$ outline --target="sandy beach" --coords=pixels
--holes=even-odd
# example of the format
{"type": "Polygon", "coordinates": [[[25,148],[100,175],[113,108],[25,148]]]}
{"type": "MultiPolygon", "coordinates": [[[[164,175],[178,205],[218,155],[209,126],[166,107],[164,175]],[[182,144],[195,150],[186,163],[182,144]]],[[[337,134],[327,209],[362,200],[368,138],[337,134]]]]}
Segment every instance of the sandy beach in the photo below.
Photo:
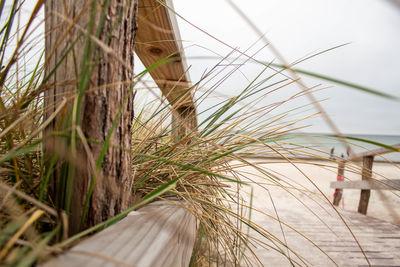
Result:
{"type": "MultiPolygon", "coordinates": [[[[254,182],[259,183],[269,190],[273,201],[277,208],[286,208],[301,205],[299,201],[295,199],[294,195],[309,205],[320,205],[330,207],[323,195],[332,203],[334,189],[329,187],[331,182],[336,181],[337,175],[337,164],[329,161],[305,161],[293,164],[277,160],[270,160],[252,159],[251,162],[256,163],[278,179],[278,181],[282,186],[278,185],[271,180],[269,181],[259,172],[249,167],[241,167],[239,171],[245,177],[249,178],[254,191],[254,197],[253,202],[255,206],[264,205],[268,202],[271,202],[267,192],[262,187],[254,185],[254,182]]],[[[400,191],[376,190],[372,190],[368,208],[367,215],[384,220],[393,224],[400,225],[400,191]]],[[[395,179],[400,177],[400,163],[394,164],[378,162],[374,162],[373,169],[373,179],[395,179]]],[[[343,199],[340,204],[340,208],[350,211],[357,211],[360,195],[360,190],[350,189],[343,190],[343,199]]],[[[361,165],[352,164],[346,166],[345,173],[345,180],[357,181],[361,179],[361,165]]],[[[271,211],[272,205],[266,208],[271,211]]]]}
{"type": "MultiPolygon", "coordinates": [[[[379,246],[389,246],[396,250],[400,247],[400,239],[391,239],[393,234],[398,233],[400,222],[400,202],[399,191],[371,191],[371,195],[367,215],[372,218],[356,213],[360,196],[360,190],[344,190],[344,198],[336,212],[331,205],[334,189],[330,188],[330,182],[336,181],[337,169],[337,164],[325,161],[307,161],[293,165],[289,163],[276,160],[270,160],[252,159],[251,162],[256,163],[272,176],[281,185],[261,177],[260,172],[248,167],[242,167],[238,170],[252,186],[245,189],[252,198],[253,208],[262,212],[252,211],[252,220],[288,245],[306,261],[299,265],[328,266],[334,266],[335,262],[341,266],[368,265],[365,260],[351,234],[338,214],[338,211],[356,236],[363,248],[373,252],[377,250],[379,246]],[[296,231],[279,223],[270,217],[278,218],[283,222],[293,226],[296,231]],[[317,247],[295,232],[300,231],[307,237],[316,242],[317,247]],[[318,245],[332,257],[333,261],[320,250],[318,245]],[[386,238],[387,244],[383,244],[380,238],[386,238]]],[[[261,246],[255,250],[262,263],[267,266],[290,266],[290,262],[277,252],[261,246]]],[[[386,163],[374,163],[373,170],[373,177],[377,179],[395,179],[399,177],[400,171],[400,166],[386,163]]],[[[367,256],[376,259],[375,264],[381,264],[383,258],[385,264],[400,264],[400,253],[383,248],[379,255],[371,253],[367,256]]],[[[361,167],[356,165],[346,167],[345,179],[357,181],[361,179],[361,167]]],[[[288,255],[293,256],[293,252],[287,251],[288,255]]]]}

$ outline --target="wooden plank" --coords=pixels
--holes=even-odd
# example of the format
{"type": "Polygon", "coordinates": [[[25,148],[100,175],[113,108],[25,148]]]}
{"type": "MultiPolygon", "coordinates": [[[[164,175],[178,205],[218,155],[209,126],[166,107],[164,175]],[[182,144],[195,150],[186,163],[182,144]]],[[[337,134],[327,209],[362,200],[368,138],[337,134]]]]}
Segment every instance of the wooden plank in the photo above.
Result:
{"type": "MultiPolygon", "coordinates": [[[[378,149],[377,149],[361,153],[355,155],[347,159],[349,161],[355,161],[360,160],[367,156],[377,156],[389,153],[397,152],[390,149],[384,148],[380,148],[378,149]]],[[[397,153],[398,152],[400,151],[400,144],[394,144],[396,145],[391,145],[391,147],[396,148],[398,149],[397,153]]]]}
{"type": "MultiPolygon", "coordinates": [[[[363,180],[370,181],[372,177],[372,168],[374,157],[375,156],[366,156],[363,158],[362,179],[363,180]]],[[[358,212],[366,215],[368,206],[370,195],[370,190],[368,189],[362,189],[361,191],[359,204],[358,208],[358,212]]]]}
{"type": "Polygon", "coordinates": [[[367,181],[369,180],[355,181],[330,182],[330,186],[332,188],[340,189],[344,189],[373,190],[389,190],[400,191],[400,179],[397,179],[393,180],[373,180],[367,181]]]}
{"type": "MultiPolygon", "coordinates": [[[[344,175],[345,163],[344,161],[340,161],[338,165],[338,170],[337,179],[338,181],[342,181],[344,179],[344,175]]],[[[334,197],[333,204],[336,206],[338,206],[343,194],[343,190],[338,188],[336,188],[334,193],[334,197]]]]}
{"type": "MultiPolygon", "coordinates": [[[[190,81],[183,50],[177,22],[174,14],[155,0],[139,0],[138,15],[138,28],[136,38],[135,49],[136,53],[143,63],[146,68],[162,59],[172,55],[175,61],[163,64],[159,66],[150,72],[152,77],[163,93],[167,98],[171,104],[178,106],[191,106],[193,101],[190,91],[182,98],[178,101],[175,100],[180,97],[183,92],[190,88],[190,81]]],[[[173,8],[172,1],[165,1],[169,7],[173,8]]]]}
{"type": "MultiPolygon", "coordinates": [[[[173,61],[161,65],[152,70],[150,74],[169,102],[174,107],[173,116],[173,128],[178,130],[175,133],[176,136],[184,136],[191,131],[197,126],[197,114],[191,89],[190,79],[182,45],[178,26],[175,14],[155,0],[139,0],[138,13],[138,28],[136,37],[135,48],[136,53],[146,68],[161,60],[172,55],[173,61]]],[[[169,7],[173,9],[172,0],[168,0],[164,3],[169,7]]]]}
{"type": "Polygon", "coordinates": [[[78,244],[67,252],[44,264],[45,267],[56,266],[142,266],[188,266],[190,261],[191,256],[197,230],[197,224],[195,216],[186,209],[182,207],[182,203],[171,203],[164,201],[157,201],[129,214],[126,218],[78,244]]]}

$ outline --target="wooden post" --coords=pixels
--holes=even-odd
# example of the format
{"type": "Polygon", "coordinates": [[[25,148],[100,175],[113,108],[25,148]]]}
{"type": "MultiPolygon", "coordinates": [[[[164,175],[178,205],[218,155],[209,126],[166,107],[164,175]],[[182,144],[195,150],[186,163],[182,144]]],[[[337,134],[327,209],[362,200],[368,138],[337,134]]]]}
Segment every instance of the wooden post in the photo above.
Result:
{"type": "MultiPolygon", "coordinates": [[[[362,180],[370,180],[372,177],[372,168],[373,164],[374,156],[364,156],[363,159],[362,176],[362,180]]],[[[361,190],[360,201],[359,200],[358,212],[366,215],[368,206],[370,196],[370,192],[371,190],[367,189],[369,190],[361,190]]]]}
{"type": "MultiPolygon", "coordinates": [[[[338,181],[343,181],[344,177],[345,161],[341,160],[340,160],[338,166],[337,182],[338,181]]],[[[342,197],[343,193],[343,189],[335,189],[334,196],[333,204],[336,206],[338,206],[342,197]]]]}
{"type": "MultiPolygon", "coordinates": [[[[133,201],[132,191],[133,179],[131,169],[131,128],[133,121],[133,96],[130,90],[134,76],[133,70],[134,44],[136,28],[137,0],[125,1],[108,1],[106,12],[101,20],[100,12],[106,1],[98,1],[97,6],[93,6],[92,1],[82,0],[67,1],[55,0],[45,0],[46,54],[46,74],[53,73],[49,82],[51,86],[45,93],[44,109],[48,118],[64,96],[69,97],[70,103],[66,109],[57,116],[53,123],[44,132],[45,139],[44,150],[48,159],[56,153],[60,164],[57,165],[53,181],[55,188],[54,193],[61,210],[69,204],[69,228],[71,235],[78,231],[84,205],[91,181],[95,178],[93,168],[102,153],[103,146],[112,128],[114,129],[96,177],[87,215],[83,228],[97,224],[125,210],[133,201]],[[84,53],[88,38],[86,38],[92,7],[97,8],[94,30],[90,33],[90,48],[94,53],[88,68],[93,71],[87,71],[84,77],[90,75],[87,87],[81,87],[84,53]],[[72,104],[78,92],[77,88],[84,88],[85,93],[79,114],[71,114],[72,104]],[[77,136],[73,139],[61,137],[55,141],[48,137],[54,132],[62,132],[67,136],[77,136]],[[72,194],[65,195],[66,184],[72,185],[72,194]],[[94,140],[85,144],[82,140],[82,134],[86,140],[94,140]],[[69,145],[76,141],[76,154],[73,147],[69,145]],[[78,127],[72,122],[78,117],[78,127]],[[103,27],[98,27],[100,21],[104,21],[103,27]],[[101,34],[97,37],[93,36],[96,32],[101,34]],[[116,122],[117,114],[121,114],[116,122]]],[[[90,52],[85,55],[89,58],[90,52]]]]}

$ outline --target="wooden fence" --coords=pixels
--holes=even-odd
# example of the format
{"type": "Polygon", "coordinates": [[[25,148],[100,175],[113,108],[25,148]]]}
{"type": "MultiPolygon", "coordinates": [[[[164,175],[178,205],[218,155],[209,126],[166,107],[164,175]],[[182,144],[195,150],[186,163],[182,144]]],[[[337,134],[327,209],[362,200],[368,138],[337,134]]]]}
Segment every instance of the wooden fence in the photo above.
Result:
{"type": "MultiPolygon", "coordinates": [[[[385,148],[381,148],[363,153],[357,154],[347,159],[339,159],[338,168],[338,181],[330,183],[330,187],[335,189],[333,204],[338,206],[342,197],[343,189],[357,189],[361,190],[360,199],[358,209],[358,213],[366,214],[368,206],[371,190],[400,190],[400,179],[377,180],[372,178],[372,170],[374,158],[381,155],[396,151],[385,148]],[[362,166],[361,181],[345,181],[343,180],[346,162],[352,162],[359,161],[362,160],[362,166]]],[[[392,146],[394,148],[400,149],[400,143],[392,146]]]]}

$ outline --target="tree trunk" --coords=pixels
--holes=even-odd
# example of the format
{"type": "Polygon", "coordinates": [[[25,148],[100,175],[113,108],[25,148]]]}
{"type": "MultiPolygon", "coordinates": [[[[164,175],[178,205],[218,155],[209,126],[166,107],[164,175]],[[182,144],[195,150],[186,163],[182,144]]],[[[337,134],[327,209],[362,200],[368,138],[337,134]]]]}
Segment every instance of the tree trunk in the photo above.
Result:
{"type": "Polygon", "coordinates": [[[50,116],[64,95],[68,97],[69,103],[44,132],[45,139],[44,148],[47,159],[57,153],[57,167],[53,176],[54,198],[60,208],[65,209],[68,205],[68,195],[65,191],[68,183],[72,184],[73,192],[70,202],[69,216],[70,234],[78,232],[86,197],[92,180],[96,178],[87,216],[83,226],[87,228],[121,212],[131,204],[133,199],[130,147],[131,143],[131,129],[133,118],[133,95],[131,91],[133,76],[134,41],[136,29],[137,0],[127,1],[111,0],[107,7],[107,1],[97,1],[97,12],[92,37],[96,32],[97,27],[101,21],[101,8],[107,8],[104,23],[98,38],[91,38],[95,53],[90,67],[94,68],[90,74],[90,78],[78,117],[78,127],[73,128],[75,115],[71,113],[78,89],[82,74],[87,31],[92,9],[92,0],[46,0],[45,10],[46,44],[46,73],[52,75],[48,83],[52,85],[45,93],[45,118],[50,116]],[[99,159],[104,143],[122,106],[121,114],[112,133],[109,144],[100,167],[94,176],[93,166],[99,159]],[[53,131],[62,131],[71,133],[72,138],[58,137],[50,137],[53,131]],[[85,144],[78,133],[83,133],[86,140],[91,140],[85,144]],[[73,142],[76,142],[76,155],[73,151],[73,142]],[[58,64],[56,71],[51,73],[58,64]],[[71,166],[73,166],[73,171],[71,176],[71,166]]]}

